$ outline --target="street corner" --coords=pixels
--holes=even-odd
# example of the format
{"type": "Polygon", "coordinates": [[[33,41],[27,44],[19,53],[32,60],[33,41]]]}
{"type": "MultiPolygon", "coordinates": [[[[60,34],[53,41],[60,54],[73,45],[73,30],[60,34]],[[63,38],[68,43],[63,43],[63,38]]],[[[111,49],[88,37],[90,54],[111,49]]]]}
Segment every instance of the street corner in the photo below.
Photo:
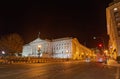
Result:
{"type": "Polygon", "coordinates": [[[120,67],[120,64],[116,61],[111,59],[109,60],[108,60],[106,65],[111,66],[120,67]]]}

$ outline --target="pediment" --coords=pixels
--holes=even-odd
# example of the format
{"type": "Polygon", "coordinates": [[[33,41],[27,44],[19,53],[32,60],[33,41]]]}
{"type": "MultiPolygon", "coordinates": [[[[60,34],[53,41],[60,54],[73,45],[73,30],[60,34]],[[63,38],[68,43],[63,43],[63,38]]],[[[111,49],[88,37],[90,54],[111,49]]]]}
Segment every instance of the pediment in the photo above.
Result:
{"type": "Polygon", "coordinates": [[[43,42],[43,41],[45,41],[39,38],[38,38],[33,41],[29,43],[32,44],[43,42]]]}

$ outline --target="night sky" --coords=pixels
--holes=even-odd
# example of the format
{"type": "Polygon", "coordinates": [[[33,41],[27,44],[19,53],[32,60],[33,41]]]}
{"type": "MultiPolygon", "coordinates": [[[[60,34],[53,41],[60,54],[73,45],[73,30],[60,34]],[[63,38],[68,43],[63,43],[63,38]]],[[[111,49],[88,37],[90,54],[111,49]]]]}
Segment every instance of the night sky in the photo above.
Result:
{"type": "Polygon", "coordinates": [[[39,31],[40,33],[40,38],[43,39],[52,39],[66,37],[74,37],[78,38],[79,42],[83,44],[85,44],[89,47],[90,47],[94,46],[92,45],[95,41],[91,38],[94,36],[102,37],[106,39],[107,35],[106,24],[106,8],[108,5],[112,0],[84,0],[80,1],[68,0],[59,0],[55,2],[37,2],[33,1],[25,2],[9,2],[7,3],[5,2],[0,5],[1,9],[0,7],[0,36],[2,36],[11,33],[17,33],[21,35],[22,36],[26,44],[27,43],[37,38],[38,34],[39,31]]]}

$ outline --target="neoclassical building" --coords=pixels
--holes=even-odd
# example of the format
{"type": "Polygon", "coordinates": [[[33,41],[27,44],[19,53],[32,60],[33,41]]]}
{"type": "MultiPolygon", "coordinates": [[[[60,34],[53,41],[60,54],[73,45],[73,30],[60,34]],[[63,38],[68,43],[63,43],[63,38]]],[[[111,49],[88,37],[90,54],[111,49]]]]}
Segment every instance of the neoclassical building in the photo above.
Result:
{"type": "Polygon", "coordinates": [[[54,58],[67,58],[76,59],[80,59],[92,56],[94,54],[93,51],[79,43],[79,40],[78,42],[77,38],[68,37],[56,39],[50,40],[42,40],[42,39],[38,37],[38,38],[31,42],[23,46],[23,49],[22,56],[28,57],[26,56],[36,57],[51,58],[51,57],[54,58]]]}
{"type": "Polygon", "coordinates": [[[120,0],[114,0],[113,2],[109,4],[110,5],[106,8],[106,12],[107,24],[107,32],[109,36],[109,46],[110,56],[116,59],[117,56],[120,56],[120,0]]]}
{"type": "Polygon", "coordinates": [[[25,57],[30,56],[36,57],[39,56],[41,57],[42,56],[46,57],[51,56],[52,50],[51,41],[49,40],[43,40],[38,37],[38,38],[31,42],[23,46],[22,56],[27,56],[25,57]]]}

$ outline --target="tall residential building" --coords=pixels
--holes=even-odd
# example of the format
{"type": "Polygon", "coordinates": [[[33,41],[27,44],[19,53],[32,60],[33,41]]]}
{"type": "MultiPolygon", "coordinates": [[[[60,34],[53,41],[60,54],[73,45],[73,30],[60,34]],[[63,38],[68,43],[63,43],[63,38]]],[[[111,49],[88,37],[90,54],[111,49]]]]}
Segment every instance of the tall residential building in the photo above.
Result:
{"type": "Polygon", "coordinates": [[[113,2],[109,4],[110,5],[106,8],[106,12],[107,24],[107,32],[109,36],[109,46],[110,56],[116,59],[117,56],[120,56],[120,0],[114,0],[113,2]]]}
{"type": "Polygon", "coordinates": [[[27,56],[36,57],[51,58],[51,57],[54,58],[65,58],[78,59],[82,59],[87,57],[94,56],[94,55],[93,51],[79,43],[79,40],[78,42],[77,38],[68,37],[56,39],[50,40],[43,40],[38,37],[38,38],[31,42],[23,46],[23,50],[22,55],[23,56],[29,57],[27,56]]]}

